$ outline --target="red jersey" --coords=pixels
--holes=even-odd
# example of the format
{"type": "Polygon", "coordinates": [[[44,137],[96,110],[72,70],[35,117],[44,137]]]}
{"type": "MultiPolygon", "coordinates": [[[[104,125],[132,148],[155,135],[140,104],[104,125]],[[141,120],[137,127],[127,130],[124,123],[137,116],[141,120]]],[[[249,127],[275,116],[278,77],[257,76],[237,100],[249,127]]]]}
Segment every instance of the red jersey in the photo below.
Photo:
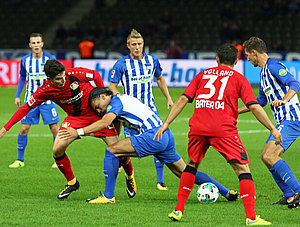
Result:
{"type": "Polygon", "coordinates": [[[189,102],[192,102],[195,98],[195,106],[194,113],[189,122],[190,130],[189,135],[195,135],[219,137],[225,137],[234,135],[238,133],[236,128],[238,113],[238,98],[241,98],[245,105],[249,105],[257,102],[250,84],[246,78],[236,71],[224,65],[219,66],[214,68],[210,68],[196,75],[196,76],[182,94],[189,98],[189,102]]]}
{"type": "Polygon", "coordinates": [[[68,115],[75,116],[83,116],[90,112],[90,111],[94,111],[88,104],[89,95],[94,86],[104,87],[103,81],[100,75],[97,71],[84,68],[73,68],[65,70],[66,80],[65,85],[61,88],[54,87],[51,82],[45,81],[42,86],[41,85],[24,106],[19,109],[5,126],[4,126],[7,131],[16,123],[26,115],[31,109],[36,107],[46,101],[51,100],[61,107],[68,115]]]}

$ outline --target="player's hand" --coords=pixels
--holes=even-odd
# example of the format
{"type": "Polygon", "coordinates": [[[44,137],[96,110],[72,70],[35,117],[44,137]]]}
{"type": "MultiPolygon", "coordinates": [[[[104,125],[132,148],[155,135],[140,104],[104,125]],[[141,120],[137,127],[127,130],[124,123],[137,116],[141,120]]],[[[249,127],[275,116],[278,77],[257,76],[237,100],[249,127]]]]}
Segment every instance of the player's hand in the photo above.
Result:
{"type": "Polygon", "coordinates": [[[153,142],[156,138],[157,136],[157,141],[159,142],[162,138],[163,134],[168,128],[168,126],[164,123],[158,130],[155,135],[153,139],[153,142]]]}
{"type": "Polygon", "coordinates": [[[15,104],[17,107],[21,107],[21,102],[20,98],[15,98],[15,104]]]}
{"type": "Polygon", "coordinates": [[[286,101],[280,100],[275,100],[269,105],[276,107],[278,107],[286,104],[286,101]]]}
{"type": "Polygon", "coordinates": [[[271,131],[271,133],[275,138],[276,139],[275,144],[277,145],[281,143],[282,141],[282,136],[280,132],[275,128],[275,129],[271,131]]]}
{"type": "Polygon", "coordinates": [[[169,99],[167,102],[167,109],[168,109],[174,105],[173,101],[171,100],[173,99],[169,99]]]}
{"type": "Polygon", "coordinates": [[[77,132],[78,131],[73,128],[69,127],[64,130],[59,130],[58,135],[60,139],[65,140],[71,139],[75,139],[79,137],[77,132]]]}
{"type": "Polygon", "coordinates": [[[4,127],[0,130],[0,138],[2,138],[7,131],[4,127]]]}

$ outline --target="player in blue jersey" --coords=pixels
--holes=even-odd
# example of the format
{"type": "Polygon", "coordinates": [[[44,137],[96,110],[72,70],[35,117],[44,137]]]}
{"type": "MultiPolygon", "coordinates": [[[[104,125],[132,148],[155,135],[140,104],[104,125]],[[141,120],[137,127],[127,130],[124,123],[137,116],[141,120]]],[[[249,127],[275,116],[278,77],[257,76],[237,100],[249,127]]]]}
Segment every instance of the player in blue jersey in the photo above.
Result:
{"type": "MultiPolygon", "coordinates": [[[[169,128],[165,133],[163,139],[159,141],[153,139],[156,132],[162,123],[159,117],[146,105],[141,102],[136,98],[124,94],[113,95],[112,91],[97,87],[91,91],[89,98],[89,102],[92,108],[101,114],[105,114],[102,119],[86,127],[75,130],[69,127],[65,130],[59,132],[61,138],[67,139],[71,138],[74,139],[88,134],[103,128],[109,123],[110,125],[115,119],[123,123],[124,127],[128,128],[137,132],[137,135],[131,136],[113,144],[108,146],[105,152],[104,165],[104,172],[106,184],[104,194],[95,199],[87,200],[90,203],[115,203],[115,197],[114,193],[116,180],[118,174],[119,162],[119,157],[137,157],[141,158],[151,155],[155,156],[160,161],[166,164],[175,175],[179,177],[187,165],[176,151],[174,138],[172,133],[169,128]]],[[[213,182],[219,189],[221,194],[229,201],[234,201],[239,197],[237,192],[226,188],[218,182],[206,174],[201,172],[197,172],[195,183],[200,184],[206,182],[213,182]]]]}
{"type": "MultiPolygon", "coordinates": [[[[117,61],[113,67],[109,89],[115,94],[119,93],[117,87],[120,82],[120,80],[123,87],[123,93],[138,98],[142,102],[147,105],[159,116],[154,100],[152,89],[152,81],[154,76],[160,89],[166,98],[167,100],[167,109],[174,104],[168,90],[165,80],[162,74],[162,69],[157,57],[143,52],[144,42],[142,35],[133,28],[127,38],[127,46],[130,51],[130,53],[117,61]]],[[[154,157],[154,162],[156,167],[157,177],[157,188],[160,190],[166,190],[168,189],[163,180],[163,171],[164,165],[154,157]]],[[[124,128],[124,133],[126,138],[135,135],[136,131],[124,128]]]]}
{"type": "MultiPolygon", "coordinates": [[[[28,54],[21,59],[20,73],[20,77],[15,97],[15,104],[18,108],[22,106],[20,98],[23,88],[27,81],[26,87],[26,91],[24,103],[28,101],[32,95],[43,83],[47,78],[44,71],[44,65],[48,59],[56,59],[54,56],[42,50],[44,43],[42,39],[42,34],[38,33],[32,33],[29,38],[29,46],[32,50],[32,53],[28,54]]],[[[24,166],[24,154],[27,144],[29,128],[33,125],[39,124],[40,115],[42,115],[43,121],[45,125],[49,125],[50,130],[53,135],[53,141],[54,141],[59,129],[59,118],[56,106],[51,100],[46,102],[30,111],[21,121],[21,128],[18,137],[17,145],[18,149],[18,159],[8,167],[13,168],[18,168],[24,166]]],[[[51,167],[56,167],[55,162],[51,167]]]]}
{"type": "MultiPolygon", "coordinates": [[[[259,94],[257,100],[260,105],[264,106],[268,103],[270,104],[272,112],[277,123],[277,128],[281,133],[284,141],[278,145],[275,144],[275,139],[271,134],[267,140],[261,155],[262,160],[271,173],[275,181],[283,193],[283,198],[273,205],[288,205],[288,207],[292,209],[298,207],[300,202],[300,185],[294,174],[287,163],[280,157],[300,135],[300,107],[297,95],[296,94],[300,88],[300,84],[281,62],[275,59],[269,58],[266,45],[264,41],[257,37],[251,37],[249,40],[245,41],[243,45],[247,58],[255,67],[259,66],[261,68],[259,94]]],[[[247,112],[249,110],[245,107],[240,107],[239,113],[247,112]]]]}

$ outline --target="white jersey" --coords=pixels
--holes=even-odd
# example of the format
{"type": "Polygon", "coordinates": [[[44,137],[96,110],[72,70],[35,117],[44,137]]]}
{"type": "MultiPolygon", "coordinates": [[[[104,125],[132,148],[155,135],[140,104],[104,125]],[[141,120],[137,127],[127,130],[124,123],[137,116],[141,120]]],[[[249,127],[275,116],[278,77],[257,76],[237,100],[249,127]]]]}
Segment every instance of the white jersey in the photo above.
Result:
{"type": "Polygon", "coordinates": [[[113,95],[109,104],[107,108],[107,113],[115,113],[118,120],[122,122],[124,127],[137,131],[138,133],[142,133],[150,129],[162,126],[162,122],[160,119],[148,106],[144,104],[136,98],[128,95],[121,95],[113,95]]]}
{"type": "Polygon", "coordinates": [[[123,93],[137,98],[143,103],[149,106],[153,111],[157,112],[152,91],[152,83],[153,77],[158,77],[162,74],[162,70],[160,64],[158,60],[155,56],[144,53],[143,59],[139,60],[135,60],[130,57],[130,55],[125,56],[116,62],[114,66],[111,77],[111,82],[118,84],[121,81],[123,88],[123,93]]]}

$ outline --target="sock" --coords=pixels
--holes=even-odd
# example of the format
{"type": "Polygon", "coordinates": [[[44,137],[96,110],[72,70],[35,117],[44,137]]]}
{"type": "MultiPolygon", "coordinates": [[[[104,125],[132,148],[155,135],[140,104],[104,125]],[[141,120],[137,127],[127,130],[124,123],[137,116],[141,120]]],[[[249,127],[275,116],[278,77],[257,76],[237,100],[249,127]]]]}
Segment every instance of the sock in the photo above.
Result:
{"type": "Polygon", "coordinates": [[[281,178],[275,170],[276,169],[272,168],[268,170],[271,172],[271,173],[274,179],[278,186],[281,190],[282,191],[284,196],[287,197],[292,197],[295,193],[281,178]]]}
{"type": "Polygon", "coordinates": [[[253,182],[251,173],[243,173],[238,176],[239,180],[240,198],[241,196],[244,205],[246,216],[246,217],[252,219],[253,221],[256,217],[255,210],[255,199],[256,201],[255,195],[255,191],[254,182],[253,182]]]}
{"type": "Polygon", "coordinates": [[[53,144],[55,142],[55,138],[57,137],[53,136],[53,144]]]}
{"type": "Polygon", "coordinates": [[[127,158],[122,160],[123,161],[119,160],[120,164],[120,166],[122,166],[123,167],[125,172],[127,176],[131,176],[133,173],[133,169],[132,165],[131,160],[128,156],[127,158]]]}
{"type": "Polygon", "coordinates": [[[68,157],[65,152],[64,155],[62,157],[56,158],[54,157],[56,163],[59,169],[63,174],[67,180],[68,182],[74,179],[75,177],[72,170],[69,158],[68,157]]]}
{"type": "Polygon", "coordinates": [[[215,184],[218,188],[221,195],[225,197],[230,190],[225,187],[217,181],[208,175],[202,172],[197,171],[199,172],[196,173],[195,182],[196,184],[201,185],[202,183],[209,182],[215,184]]]}
{"type": "Polygon", "coordinates": [[[110,199],[114,197],[114,195],[116,180],[118,174],[119,164],[119,158],[117,157],[107,149],[105,151],[104,166],[103,173],[104,171],[105,179],[105,187],[104,196],[110,199]]]}
{"type": "Polygon", "coordinates": [[[19,134],[18,135],[17,143],[18,155],[18,160],[23,161],[24,161],[24,154],[27,144],[28,139],[28,135],[23,136],[19,134]]]}
{"type": "Polygon", "coordinates": [[[273,168],[285,183],[286,184],[295,192],[298,193],[300,193],[300,185],[298,181],[290,168],[286,162],[282,159],[281,159],[275,163],[272,168],[273,168]]]}
{"type": "Polygon", "coordinates": [[[181,176],[179,186],[178,193],[177,204],[175,210],[177,211],[179,210],[183,212],[186,201],[189,196],[191,191],[192,191],[195,181],[195,175],[197,171],[196,169],[188,165],[187,165],[181,176]]]}
{"type": "Polygon", "coordinates": [[[156,168],[157,178],[157,183],[164,182],[163,178],[164,164],[162,164],[154,155],[154,163],[156,168]]]}

